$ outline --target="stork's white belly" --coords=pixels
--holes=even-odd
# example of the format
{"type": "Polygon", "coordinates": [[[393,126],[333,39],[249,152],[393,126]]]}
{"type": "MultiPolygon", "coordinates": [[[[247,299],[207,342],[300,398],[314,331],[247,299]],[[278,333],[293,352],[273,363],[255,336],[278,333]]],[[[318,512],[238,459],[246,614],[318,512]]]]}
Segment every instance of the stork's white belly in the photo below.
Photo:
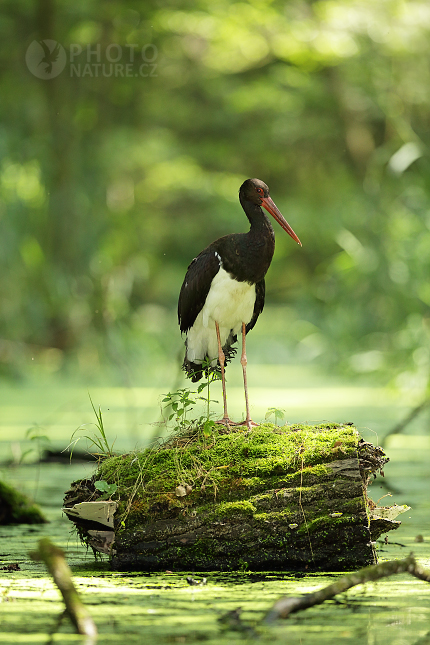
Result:
{"type": "Polygon", "coordinates": [[[218,347],[215,324],[217,320],[219,327],[222,347],[224,346],[231,332],[235,334],[240,333],[243,321],[246,325],[252,318],[256,296],[255,285],[236,281],[221,267],[213,280],[205,303],[201,311],[198,315],[192,327],[187,333],[187,356],[190,361],[197,363],[201,363],[206,355],[215,363],[218,356],[218,347]]]}

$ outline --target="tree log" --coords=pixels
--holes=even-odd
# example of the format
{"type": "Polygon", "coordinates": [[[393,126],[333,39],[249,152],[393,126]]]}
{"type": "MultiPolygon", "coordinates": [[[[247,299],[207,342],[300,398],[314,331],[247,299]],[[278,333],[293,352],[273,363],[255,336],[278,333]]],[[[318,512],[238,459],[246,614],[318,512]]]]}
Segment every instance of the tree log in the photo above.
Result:
{"type": "Polygon", "coordinates": [[[209,439],[195,429],[193,434],[176,436],[157,448],[106,459],[91,479],[75,482],[67,493],[63,510],[77,526],[82,539],[96,550],[109,552],[114,570],[192,570],[197,571],[249,569],[254,570],[344,570],[377,563],[373,543],[382,533],[395,529],[401,524],[393,518],[408,507],[378,508],[368,496],[367,489],[370,482],[389,460],[381,449],[360,439],[356,429],[350,424],[295,425],[280,427],[265,423],[249,432],[217,430],[209,439]],[[87,509],[81,517],[79,503],[100,500],[100,494],[93,484],[101,480],[118,485],[114,496],[117,506],[112,526],[89,517],[87,509]]]}

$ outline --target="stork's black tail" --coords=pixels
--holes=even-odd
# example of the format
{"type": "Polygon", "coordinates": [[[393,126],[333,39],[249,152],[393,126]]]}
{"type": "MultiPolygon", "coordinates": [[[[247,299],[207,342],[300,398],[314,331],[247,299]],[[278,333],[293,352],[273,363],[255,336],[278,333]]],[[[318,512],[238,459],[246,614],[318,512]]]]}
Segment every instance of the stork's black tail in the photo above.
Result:
{"type": "MultiPolygon", "coordinates": [[[[206,366],[201,363],[197,363],[190,361],[187,357],[187,350],[186,352],[182,368],[185,372],[188,378],[190,378],[192,382],[197,382],[204,376],[208,377],[212,373],[221,374],[221,368],[218,360],[215,366],[206,366]]],[[[225,347],[222,348],[225,356],[225,363],[227,364],[233,359],[237,352],[237,348],[232,346],[237,340],[237,335],[231,335],[228,339],[225,347]]],[[[209,357],[205,356],[203,363],[209,362],[209,357]]]]}

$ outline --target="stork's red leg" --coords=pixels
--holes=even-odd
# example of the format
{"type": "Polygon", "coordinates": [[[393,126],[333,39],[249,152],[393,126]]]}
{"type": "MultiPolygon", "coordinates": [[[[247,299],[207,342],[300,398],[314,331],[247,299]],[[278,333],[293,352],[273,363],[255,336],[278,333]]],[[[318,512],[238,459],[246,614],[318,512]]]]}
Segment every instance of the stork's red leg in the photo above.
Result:
{"type": "Polygon", "coordinates": [[[242,348],[241,363],[243,371],[244,390],[245,394],[246,412],[246,418],[242,425],[246,425],[250,431],[253,427],[259,425],[252,421],[250,415],[248,393],[247,379],[246,368],[247,364],[246,349],[246,340],[245,342],[246,334],[246,324],[242,322],[242,348]]]}
{"type": "Polygon", "coordinates": [[[220,364],[221,370],[221,374],[223,395],[223,399],[224,411],[223,418],[216,422],[227,426],[232,425],[237,425],[233,422],[232,422],[228,416],[227,409],[226,385],[225,382],[225,355],[222,348],[220,336],[219,326],[217,322],[215,321],[216,332],[217,336],[218,346],[218,359],[220,364]]]}

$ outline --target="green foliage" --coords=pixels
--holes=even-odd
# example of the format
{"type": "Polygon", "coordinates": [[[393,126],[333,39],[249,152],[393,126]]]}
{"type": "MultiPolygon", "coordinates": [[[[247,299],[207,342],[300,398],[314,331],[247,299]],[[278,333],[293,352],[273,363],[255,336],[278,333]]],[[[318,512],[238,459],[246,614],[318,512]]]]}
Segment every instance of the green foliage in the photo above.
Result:
{"type": "Polygon", "coordinates": [[[239,560],[239,565],[238,569],[241,573],[245,573],[249,570],[249,566],[248,562],[247,562],[242,559],[239,560]]]}
{"type": "Polygon", "coordinates": [[[29,2],[6,6],[0,19],[3,64],[0,145],[0,271],[9,277],[0,283],[0,357],[5,373],[16,374],[34,358],[48,373],[60,370],[67,357],[74,356],[85,375],[97,372],[104,357],[118,364],[134,356],[148,373],[161,356],[170,361],[178,339],[166,332],[185,268],[198,251],[219,235],[247,229],[237,198],[238,185],[248,176],[258,176],[269,183],[273,197],[304,243],[302,250],[277,228],[277,250],[267,284],[267,303],[290,306],[282,313],[292,321],[266,360],[276,359],[281,345],[284,360],[316,360],[354,374],[389,374],[400,385],[425,384],[429,373],[430,250],[428,128],[430,104],[430,42],[427,4],[333,0],[245,3],[153,3],[113,2],[74,3],[42,3],[36,16],[29,2]],[[87,47],[101,46],[101,63],[108,64],[105,43],[122,45],[121,65],[129,64],[130,44],[137,43],[131,76],[97,74],[92,57],[87,75],[70,74],[70,53],[65,71],[50,81],[35,79],[25,65],[25,51],[32,41],[47,38],[40,24],[68,49],[70,43],[83,46],[75,63],[85,69],[87,47]],[[140,76],[141,47],[154,46],[154,76],[140,76]]]}
{"type": "Polygon", "coordinates": [[[30,456],[30,461],[38,461],[42,458],[44,451],[50,447],[51,443],[50,439],[45,433],[45,429],[36,424],[26,431],[25,435],[25,439],[30,441],[32,443],[31,447],[26,450],[22,451],[19,448],[16,455],[14,455],[15,461],[15,465],[17,465],[24,462],[26,458],[30,456]]]}
{"type": "Polygon", "coordinates": [[[265,417],[266,420],[269,420],[272,415],[275,417],[275,425],[279,425],[278,421],[284,419],[285,415],[285,410],[272,407],[273,408],[268,408],[265,417]]]}
{"type": "MultiPolygon", "coordinates": [[[[195,392],[185,388],[165,395],[161,402],[166,403],[164,410],[173,410],[168,416],[168,421],[174,420],[175,424],[173,428],[173,432],[183,434],[193,430],[201,431],[205,437],[209,437],[215,424],[213,420],[210,419],[208,415],[201,415],[197,418],[191,419],[187,418],[187,413],[192,411],[195,401],[190,398],[195,392]]],[[[201,399],[206,401],[206,397],[196,397],[196,399],[201,399]]]]}
{"type": "MultiPolygon", "coordinates": [[[[192,391],[187,388],[181,388],[176,391],[165,394],[162,403],[164,403],[164,411],[170,411],[167,417],[167,421],[174,420],[175,424],[173,428],[173,432],[183,434],[193,430],[197,430],[202,433],[204,437],[209,438],[215,426],[215,422],[211,419],[210,404],[218,402],[210,399],[210,385],[215,381],[219,380],[220,376],[217,371],[211,372],[207,371],[206,381],[199,384],[196,391],[192,391]],[[198,400],[203,401],[206,409],[206,414],[193,419],[188,418],[188,414],[193,410],[194,406],[198,400]],[[201,394],[206,388],[206,395],[201,394]]],[[[203,367],[209,368],[209,364],[203,363],[203,367]]]]}
{"type": "Polygon", "coordinates": [[[109,499],[116,492],[118,487],[116,483],[109,484],[104,480],[99,480],[94,482],[94,487],[99,491],[103,493],[98,499],[103,500],[109,499]]]}
{"type": "Polygon", "coordinates": [[[169,421],[175,418],[176,424],[174,430],[179,431],[188,426],[190,422],[187,419],[188,408],[193,409],[189,406],[194,406],[195,401],[190,398],[193,393],[188,389],[180,389],[172,393],[165,394],[161,402],[166,403],[165,408],[171,408],[172,412],[168,417],[169,421]]]}

